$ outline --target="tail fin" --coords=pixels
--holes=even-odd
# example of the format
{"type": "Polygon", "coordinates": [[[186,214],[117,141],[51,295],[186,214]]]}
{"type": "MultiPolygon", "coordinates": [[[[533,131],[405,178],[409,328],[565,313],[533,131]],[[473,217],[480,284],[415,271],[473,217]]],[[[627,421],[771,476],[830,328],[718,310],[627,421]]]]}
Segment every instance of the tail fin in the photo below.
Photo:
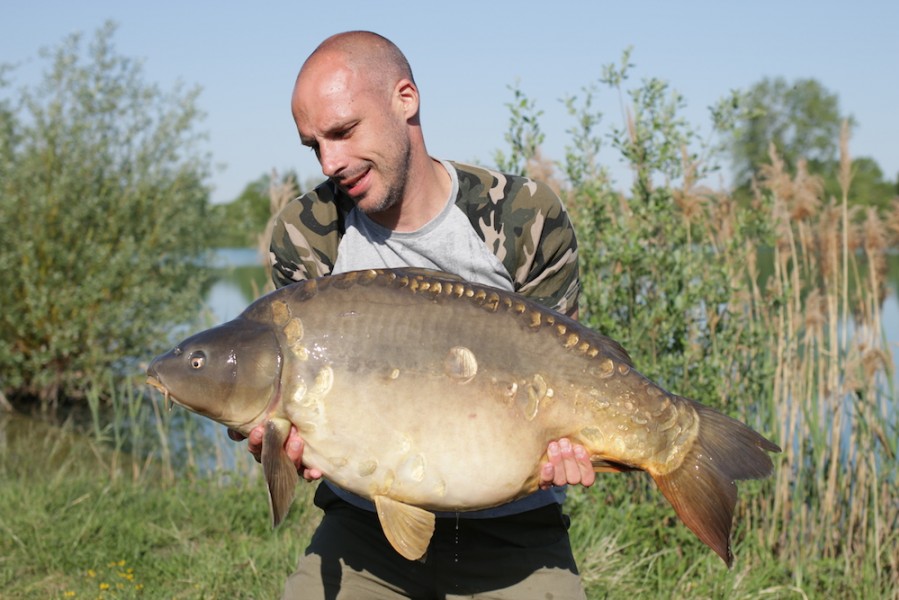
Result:
{"type": "Polygon", "coordinates": [[[662,475],[653,474],[653,478],[682,521],[730,567],[734,561],[730,546],[730,534],[737,494],[735,481],[739,480],[763,478],[771,474],[774,465],[766,452],[781,452],[780,448],[741,422],[688,399],[678,398],[691,404],[697,412],[700,423],[698,437],[679,467],[670,473],[662,475]]]}

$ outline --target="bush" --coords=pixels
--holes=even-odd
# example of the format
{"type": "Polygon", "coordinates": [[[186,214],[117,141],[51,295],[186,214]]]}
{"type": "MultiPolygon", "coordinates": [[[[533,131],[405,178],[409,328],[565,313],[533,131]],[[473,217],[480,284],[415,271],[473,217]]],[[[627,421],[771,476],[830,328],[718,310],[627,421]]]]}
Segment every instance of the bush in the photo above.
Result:
{"type": "MultiPolygon", "coordinates": [[[[630,91],[625,125],[600,138],[596,133],[601,116],[592,111],[594,88],[565,102],[577,124],[562,168],[566,178],[556,184],[577,228],[582,285],[580,319],[624,344],[641,372],[672,391],[721,408],[781,445],[772,477],[758,482],[741,482],[734,542],[747,564],[738,580],[697,577],[703,568],[688,548],[656,523],[670,516],[639,506],[645,517],[619,517],[627,500],[658,498],[643,478],[604,478],[601,485],[608,507],[574,503],[613,522],[573,531],[588,587],[600,582],[621,597],[632,595],[622,569],[608,568],[620,531],[613,526],[624,521],[628,540],[653,540],[649,547],[627,549],[640,557],[636,576],[661,574],[665,592],[678,597],[735,595],[761,584],[767,594],[796,592],[809,596],[895,597],[899,584],[899,556],[896,552],[899,517],[899,477],[896,473],[897,399],[881,308],[885,295],[887,241],[899,220],[894,214],[885,223],[874,208],[856,212],[849,202],[854,163],[848,151],[848,124],[841,135],[839,168],[840,200],[825,202],[823,183],[799,161],[794,174],[772,147],[752,198],[743,203],[725,191],[706,190],[696,184],[708,171],[702,156],[715,153],[678,116],[680,98],[655,78],[630,91]],[[628,195],[615,191],[596,157],[606,139],[633,170],[633,180],[628,195]],[[672,589],[667,561],[671,552],[689,568],[672,589]],[[758,584],[750,583],[742,575],[758,571],[758,584]]],[[[512,143],[514,155],[505,164],[525,164],[528,173],[545,180],[555,167],[539,161],[539,146],[512,143]]],[[[536,119],[525,120],[515,110],[508,140],[541,140],[536,119]]],[[[619,92],[630,65],[626,53],[621,67],[607,66],[601,81],[619,92]]],[[[718,103],[712,114],[717,128],[734,122],[733,100],[718,103]]],[[[540,114],[522,93],[516,92],[516,106],[540,114]]],[[[651,590],[642,578],[630,589],[651,590]]]]}
{"type": "MultiPolygon", "coordinates": [[[[80,35],[69,36],[57,49],[41,53],[48,65],[41,84],[0,100],[0,268],[5,280],[0,289],[0,391],[19,397],[39,398],[45,406],[65,397],[77,397],[133,367],[168,341],[166,333],[195,314],[204,279],[200,258],[209,245],[208,190],[204,183],[209,171],[209,159],[197,149],[203,136],[193,130],[201,115],[196,106],[198,90],[165,92],[143,80],[141,64],[115,53],[112,40],[115,28],[110,22],[98,31],[85,51],[80,35]]],[[[8,96],[9,82],[0,80],[0,92],[8,96]]]]}

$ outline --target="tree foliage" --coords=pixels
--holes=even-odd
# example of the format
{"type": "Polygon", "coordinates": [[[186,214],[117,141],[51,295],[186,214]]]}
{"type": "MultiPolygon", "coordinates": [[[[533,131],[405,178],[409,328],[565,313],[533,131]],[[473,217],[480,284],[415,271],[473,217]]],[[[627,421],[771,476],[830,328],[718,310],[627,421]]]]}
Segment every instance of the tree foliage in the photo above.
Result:
{"type": "MultiPolygon", "coordinates": [[[[755,357],[727,355],[721,349],[754,348],[762,331],[745,327],[741,307],[732,304],[734,271],[745,264],[747,234],[765,237],[765,227],[756,211],[735,212],[732,200],[696,187],[696,180],[716,170],[715,151],[681,115],[685,100],[664,81],[653,77],[625,90],[632,67],[629,51],[625,51],[619,64],[605,66],[598,84],[584,88],[581,94],[563,100],[575,124],[568,132],[571,140],[562,169],[566,176],[561,192],[577,230],[582,287],[581,318],[592,327],[623,343],[643,372],[673,389],[689,389],[696,399],[711,404],[726,403],[739,384],[748,397],[759,392],[759,380],[750,380],[734,372],[755,357]],[[603,135],[600,131],[602,115],[593,108],[595,97],[605,86],[621,98],[624,124],[603,135]],[[633,177],[628,195],[616,191],[598,157],[607,144],[632,168],[633,177]]],[[[515,144],[515,139],[542,139],[534,113],[521,110],[534,104],[516,87],[508,137],[512,151],[505,164],[531,166],[537,152],[527,153],[534,144],[515,144]]],[[[715,107],[713,117],[720,127],[730,118],[721,107],[715,107]]],[[[767,368],[762,360],[756,360],[755,371],[767,368]]]]}
{"type": "MultiPolygon", "coordinates": [[[[852,160],[851,166],[852,184],[850,192],[849,203],[855,206],[869,206],[877,208],[881,214],[889,213],[891,201],[899,196],[899,180],[892,182],[886,179],[882,170],[876,161],[869,157],[860,157],[852,160]]],[[[838,176],[839,170],[839,160],[829,163],[821,164],[816,162],[809,165],[809,172],[820,174],[823,180],[824,197],[829,198],[840,198],[842,193],[838,176]]]]}
{"type": "Polygon", "coordinates": [[[255,246],[257,237],[264,228],[269,216],[269,203],[268,192],[270,176],[263,174],[258,178],[246,184],[240,194],[232,201],[221,204],[215,204],[211,208],[218,225],[218,232],[214,241],[215,245],[219,247],[248,247],[255,246]]]}
{"type": "Polygon", "coordinates": [[[296,184],[298,180],[296,173],[292,171],[282,174],[264,174],[247,184],[237,198],[228,203],[212,205],[212,209],[217,225],[217,232],[214,243],[217,247],[255,247],[259,242],[259,238],[266,229],[267,224],[274,212],[278,211],[277,200],[280,191],[286,188],[286,192],[291,198],[299,194],[296,184]]]}
{"type": "Polygon", "coordinates": [[[759,167],[768,163],[769,145],[773,144],[789,170],[794,170],[801,159],[823,163],[833,162],[837,156],[837,142],[839,138],[841,123],[850,118],[841,114],[838,96],[828,90],[816,79],[799,79],[791,83],[781,77],[763,79],[752,86],[744,96],[740,119],[731,139],[731,152],[738,185],[743,185],[758,174],[759,167]]]}
{"type": "Polygon", "coordinates": [[[202,116],[196,104],[198,90],[185,90],[179,85],[169,93],[144,80],[140,63],[118,54],[112,44],[116,26],[107,22],[86,47],[80,34],[71,35],[55,49],[41,52],[47,66],[40,83],[13,93],[8,82],[2,82],[0,113],[0,259],[5,284],[0,287],[0,390],[15,396],[38,397],[44,404],[80,395],[90,388],[102,390],[112,375],[127,372],[167,343],[172,328],[195,315],[204,279],[198,260],[209,245],[208,189],[209,158],[199,149],[204,136],[194,128],[202,116]]]}
{"type": "MultiPolygon", "coordinates": [[[[799,79],[790,83],[782,78],[766,78],[751,86],[747,92],[733,95],[735,126],[731,128],[719,128],[726,136],[734,169],[738,197],[745,199],[751,195],[750,188],[759,182],[760,169],[769,162],[771,144],[789,172],[798,172],[801,161],[809,174],[819,178],[826,197],[839,198],[841,193],[839,178],[838,142],[843,121],[853,126],[853,117],[841,113],[838,96],[814,79],[799,79]]],[[[897,183],[887,180],[877,163],[868,156],[853,160],[853,196],[849,202],[854,205],[873,206],[885,212],[897,191],[897,183]]]]}

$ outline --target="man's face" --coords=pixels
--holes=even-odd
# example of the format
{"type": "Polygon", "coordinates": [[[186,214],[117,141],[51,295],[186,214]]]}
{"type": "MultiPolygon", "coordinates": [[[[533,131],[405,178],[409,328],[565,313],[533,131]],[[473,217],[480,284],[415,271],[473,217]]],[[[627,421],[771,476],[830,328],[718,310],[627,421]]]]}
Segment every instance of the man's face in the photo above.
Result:
{"type": "Polygon", "coordinates": [[[410,142],[403,105],[396,97],[395,90],[371,84],[363,74],[355,73],[343,65],[319,61],[301,74],[294,92],[292,108],[302,143],[314,150],[322,168],[322,172],[350,196],[359,208],[367,213],[381,212],[397,204],[403,195],[410,158],[410,142]]]}

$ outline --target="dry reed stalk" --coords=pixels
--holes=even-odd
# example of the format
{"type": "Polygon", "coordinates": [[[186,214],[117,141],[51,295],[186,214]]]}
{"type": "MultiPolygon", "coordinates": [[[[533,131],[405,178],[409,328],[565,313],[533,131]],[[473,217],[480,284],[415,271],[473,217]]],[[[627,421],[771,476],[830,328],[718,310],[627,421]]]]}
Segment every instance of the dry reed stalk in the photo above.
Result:
{"type": "Polygon", "coordinates": [[[819,214],[819,218],[816,224],[817,253],[822,277],[822,285],[827,289],[838,289],[839,282],[842,274],[841,249],[843,245],[841,228],[842,218],[842,208],[831,202],[819,214]]]}
{"type": "Polygon", "coordinates": [[[275,288],[271,278],[271,268],[268,253],[274,224],[279,213],[289,201],[299,195],[299,189],[295,178],[292,174],[285,178],[280,177],[275,169],[271,170],[269,186],[270,217],[263,232],[257,237],[257,249],[262,262],[266,270],[266,284],[261,292],[271,291],[275,288]]]}
{"type": "Polygon", "coordinates": [[[843,197],[848,197],[848,193],[851,185],[852,175],[852,161],[849,149],[850,128],[848,120],[844,120],[841,124],[839,140],[839,165],[838,180],[843,197]]]}
{"type": "MultiPolygon", "coordinates": [[[[788,311],[782,304],[776,313],[776,332],[787,332],[787,335],[776,335],[774,386],[775,411],[783,428],[785,468],[780,469],[777,473],[773,510],[774,514],[780,514],[780,522],[789,524],[795,507],[791,500],[791,483],[794,473],[801,470],[801,454],[803,446],[792,443],[797,434],[796,430],[798,418],[797,404],[780,401],[781,398],[789,398],[792,393],[792,378],[788,366],[793,360],[791,331],[792,327],[788,311]]],[[[774,297],[780,296],[789,289],[786,257],[783,244],[776,244],[774,251],[774,297]]],[[[795,542],[795,537],[785,526],[781,531],[776,545],[787,550],[790,555],[795,555],[795,550],[791,547],[795,542]]],[[[769,542],[774,545],[773,535],[778,531],[772,527],[769,542]]]]}
{"type": "Polygon", "coordinates": [[[899,246],[899,196],[898,196],[892,200],[890,209],[887,216],[886,223],[886,227],[889,234],[889,241],[892,246],[899,246]]]}
{"type": "Polygon", "coordinates": [[[705,214],[706,201],[703,195],[710,191],[695,189],[696,173],[699,165],[697,161],[691,159],[686,146],[682,145],[680,149],[681,157],[681,164],[684,175],[681,187],[674,189],[672,195],[675,203],[684,220],[685,229],[687,236],[687,246],[692,245],[692,226],[698,217],[705,214]]]}
{"type": "Polygon", "coordinates": [[[558,195],[562,195],[563,184],[557,175],[554,161],[544,156],[540,147],[536,147],[533,155],[527,159],[525,167],[525,174],[532,179],[543,182],[558,195]]]}
{"type": "Polygon", "coordinates": [[[886,294],[884,283],[887,272],[886,252],[888,247],[888,232],[875,207],[867,207],[866,216],[862,226],[862,232],[863,246],[869,267],[870,287],[870,306],[873,324],[878,326],[880,322],[880,309],[886,294]]]}
{"type": "MultiPolygon", "coordinates": [[[[763,308],[754,311],[776,327],[771,350],[775,358],[774,389],[775,410],[784,432],[784,468],[778,472],[772,506],[784,528],[779,532],[769,531],[769,542],[779,533],[780,554],[798,561],[818,549],[823,555],[844,560],[847,572],[860,566],[855,557],[881,543],[875,528],[883,525],[872,509],[872,496],[878,483],[872,448],[882,436],[875,407],[879,374],[885,371],[884,353],[870,344],[859,346],[865,331],[882,331],[879,315],[883,275],[876,261],[886,239],[886,228],[870,214],[861,240],[854,232],[846,192],[840,205],[832,203],[821,212],[822,186],[800,166],[797,175],[791,179],[773,147],[770,164],[763,171],[757,186],[771,198],[771,214],[775,233],[774,274],[768,291],[781,301],[770,316],[763,308]],[[855,314],[855,327],[851,327],[850,283],[854,280],[864,308],[855,314]],[[873,268],[862,272],[853,254],[858,241],[865,245],[866,258],[873,268]],[[852,401],[856,394],[865,401],[852,401]]],[[[849,164],[848,153],[841,163],[843,183],[851,180],[844,167],[849,164]]],[[[745,263],[746,274],[751,280],[756,272],[750,260],[745,263]]],[[[749,287],[754,298],[762,297],[757,287],[749,287]]]]}
{"type": "Polygon", "coordinates": [[[790,216],[791,220],[796,222],[805,270],[811,270],[813,266],[814,254],[811,248],[811,237],[808,221],[816,215],[821,204],[820,196],[823,190],[823,184],[820,178],[809,174],[807,170],[807,164],[805,160],[799,160],[797,167],[797,172],[792,183],[791,201],[789,205],[790,216]]]}
{"type": "MultiPolygon", "coordinates": [[[[843,268],[842,272],[844,281],[848,281],[849,246],[850,216],[848,206],[849,187],[851,182],[851,157],[848,146],[849,134],[849,128],[848,121],[844,121],[841,127],[840,142],[840,177],[843,232],[843,268]]],[[[843,287],[843,322],[848,324],[848,286],[843,287]]],[[[843,345],[846,346],[848,331],[844,329],[843,345]]]]}

